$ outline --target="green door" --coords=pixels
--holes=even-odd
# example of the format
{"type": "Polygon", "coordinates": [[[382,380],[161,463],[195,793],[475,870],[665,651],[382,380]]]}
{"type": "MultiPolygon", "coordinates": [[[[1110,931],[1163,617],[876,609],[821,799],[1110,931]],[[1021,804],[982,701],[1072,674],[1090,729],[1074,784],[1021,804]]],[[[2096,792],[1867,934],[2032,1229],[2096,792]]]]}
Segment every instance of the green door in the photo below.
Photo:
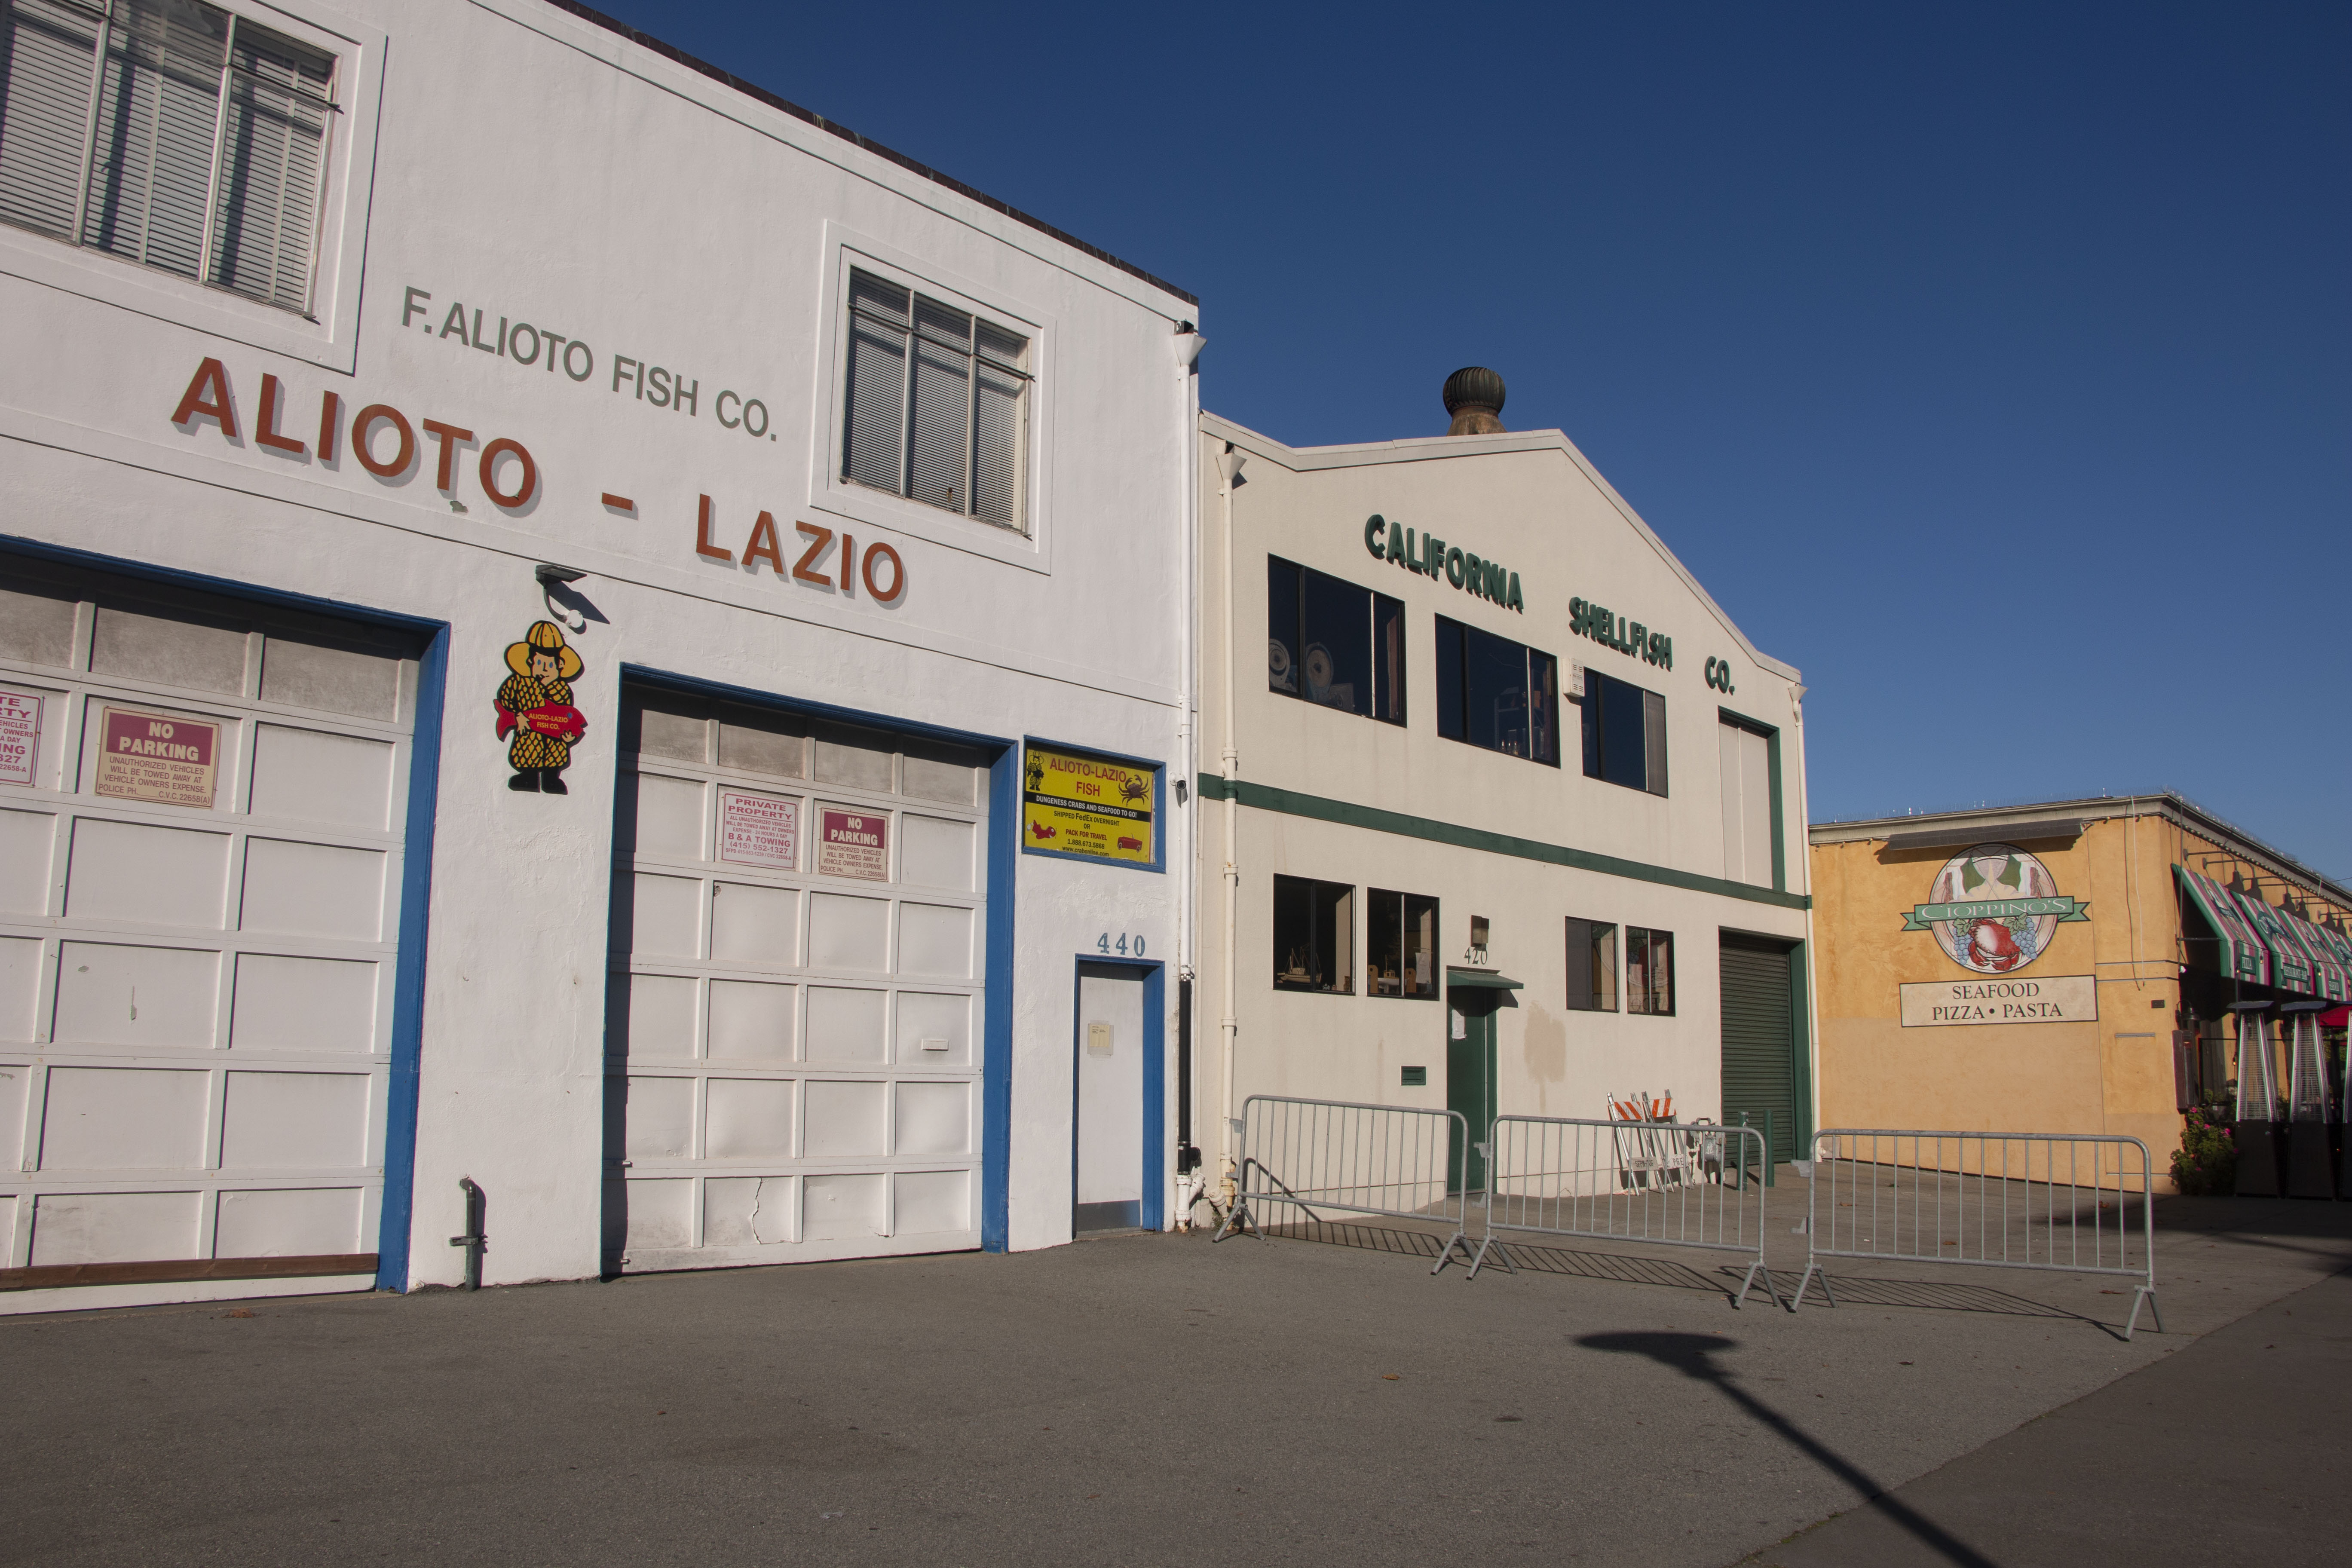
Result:
{"type": "Polygon", "coordinates": [[[1468,1190],[1477,1192],[1485,1189],[1486,1162],[1476,1145],[1487,1139],[1496,1111],[1496,1016],[1503,993],[1492,989],[1450,985],[1447,1005],[1447,1109],[1460,1113],[1467,1126],[1466,1168],[1456,1163],[1464,1158],[1463,1127],[1450,1128],[1449,1158],[1449,1193],[1454,1169],[1465,1169],[1468,1190]]]}
{"type": "Polygon", "coordinates": [[[1763,1132],[1769,1124],[1770,1157],[1775,1163],[1803,1157],[1796,1093],[1795,1045],[1791,952],[1785,945],[1726,933],[1721,940],[1721,1085],[1724,1124],[1739,1126],[1744,1112],[1748,1124],[1763,1132]]]}

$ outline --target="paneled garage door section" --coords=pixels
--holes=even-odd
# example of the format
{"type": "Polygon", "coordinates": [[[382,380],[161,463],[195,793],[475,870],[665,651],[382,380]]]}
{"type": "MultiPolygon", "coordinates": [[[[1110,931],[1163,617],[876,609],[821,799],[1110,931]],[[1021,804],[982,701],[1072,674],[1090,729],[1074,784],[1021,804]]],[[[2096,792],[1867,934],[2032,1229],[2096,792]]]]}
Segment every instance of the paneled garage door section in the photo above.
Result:
{"type": "MultiPolygon", "coordinates": [[[[394,989],[404,817],[418,670],[414,646],[359,626],[0,556],[0,1261],[24,1287],[51,1282],[51,1266],[78,1265],[93,1279],[192,1278],[207,1259],[317,1259],[312,1275],[373,1272],[382,1194],[389,1025],[394,989]]],[[[316,1285],[254,1279],[247,1294],[316,1285]]],[[[0,1310],[29,1299],[0,1291],[0,1310]]]]}
{"type": "Polygon", "coordinates": [[[605,1242],[608,1266],[635,1272],[978,1247],[981,1036],[986,770],[979,753],[879,731],[806,722],[793,715],[634,688],[625,692],[609,985],[605,1242]]]}

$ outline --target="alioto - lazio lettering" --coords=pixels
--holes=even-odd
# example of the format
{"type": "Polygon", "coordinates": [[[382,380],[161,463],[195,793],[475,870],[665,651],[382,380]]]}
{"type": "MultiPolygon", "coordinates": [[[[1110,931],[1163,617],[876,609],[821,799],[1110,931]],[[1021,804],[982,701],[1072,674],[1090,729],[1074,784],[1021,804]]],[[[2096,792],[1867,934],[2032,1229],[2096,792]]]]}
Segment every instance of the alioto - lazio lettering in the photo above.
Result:
{"type": "MultiPolygon", "coordinates": [[[[373,478],[396,487],[430,464],[436,488],[459,512],[459,458],[478,447],[474,470],[483,494],[503,512],[519,517],[531,510],[543,493],[539,464],[520,441],[505,436],[481,441],[474,429],[429,416],[415,418],[390,403],[366,403],[345,417],[345,399],[332,389],[319,394],[316,427],[310,426],[306,405],[299,435],[290,432],[296,397],[276,375],[264,374],[251,431],[253,445],[303,462],[332,469],[346,440],[352,458],[373,478]]],[[[754,574],[762,562],[780,578],[855,598],[859,591],[878,605],[902,603],[908,582],[905,562],[891,543],[869,540],[861,552],[856,537],[812,521],[793,522],[797,555],[787,565],[784,540],[772,511],[757,511],[739,552],[713,535],[720,526],[711,496],[698,496],[693,554],[699,563],[733,565],[754,574]]],[[[170,416],[173,426],[192,436],[208,422],[231,444],[243,445],[245,432],[226,366],[217,357],[202,360],[170,416]]],[[[606,490],[602,498],[607,510],[634,515],[636,501],[606,490]]]]}
{"type": "Polygon", "coordinates": [[[1525,613],[1519,574],[1437,537],[1372,514],[1364,526],[1363,540],[1370,554],[1425,576],[1442,577],[1454,587],[1486,599],[1505,608],[1525,613]]]}

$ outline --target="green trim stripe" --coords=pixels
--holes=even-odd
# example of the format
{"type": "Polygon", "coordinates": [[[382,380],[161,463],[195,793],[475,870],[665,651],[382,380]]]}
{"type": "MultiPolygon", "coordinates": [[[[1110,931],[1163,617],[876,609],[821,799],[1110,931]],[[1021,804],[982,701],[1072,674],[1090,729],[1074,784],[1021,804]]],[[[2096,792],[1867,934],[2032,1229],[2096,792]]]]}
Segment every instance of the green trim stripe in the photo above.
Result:
{"type": "MultiPolygon", "coordinates": [[[[1232,795],[1244,806],[1517,858],[1791,910],[1810,909],[1809,896],[1749,885],[1467,826],[1237,780],[1232,795]]],[[[1198,790],[1203,802],[1227,799],[1227,784],[1219,774],[1200,773],[1198,790]]]]}

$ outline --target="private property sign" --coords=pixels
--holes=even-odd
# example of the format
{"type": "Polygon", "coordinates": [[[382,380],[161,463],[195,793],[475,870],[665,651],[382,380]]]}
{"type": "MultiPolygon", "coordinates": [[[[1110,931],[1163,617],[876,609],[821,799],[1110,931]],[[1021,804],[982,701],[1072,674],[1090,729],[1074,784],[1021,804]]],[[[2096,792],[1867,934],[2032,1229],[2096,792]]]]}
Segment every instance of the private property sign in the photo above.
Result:
{"type": "Polygon", "coordinates": [[[1935,982],[1901,985],[1901,1021],[1904,1027],[2096,1021],[2096,980],[2091,975],[1935,982]]]}
{"type": "Polygon", "coordinates": [[[35,784],[35,768],[44,700],[37,695],[0,690],[0,782],[29,786],[35,784]]]}

